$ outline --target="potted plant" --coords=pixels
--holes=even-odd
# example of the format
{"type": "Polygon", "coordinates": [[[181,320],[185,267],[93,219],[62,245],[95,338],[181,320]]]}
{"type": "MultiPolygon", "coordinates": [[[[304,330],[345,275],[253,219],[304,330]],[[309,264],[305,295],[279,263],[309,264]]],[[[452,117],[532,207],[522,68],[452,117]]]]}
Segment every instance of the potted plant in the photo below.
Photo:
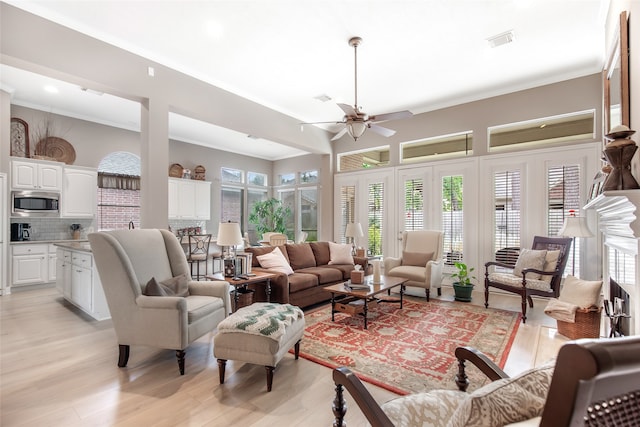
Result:
{"type": "Polygon", "coordinates": [[[286,219],[291,216],[291,210],[289,207],[285,207],[279,199],[271,198],[263,201],[259,201],[255,203],[249,216],[249,222],[255,225],[255,229],[258,234],[261,235],[268,232],[286,233],[286,219]]]}
{"type": "Polygon", "coordinates": [[[476,280],[476,277],[470,274],[474,271],[474,267],[468,268],[466,264],[461,262],[455,262],[454,265],[456,272],[451,274],[453,281],[454,292],[456,301],[469,302],[471,301],[471,295],[474,287],[473,280],[476,280]]]}

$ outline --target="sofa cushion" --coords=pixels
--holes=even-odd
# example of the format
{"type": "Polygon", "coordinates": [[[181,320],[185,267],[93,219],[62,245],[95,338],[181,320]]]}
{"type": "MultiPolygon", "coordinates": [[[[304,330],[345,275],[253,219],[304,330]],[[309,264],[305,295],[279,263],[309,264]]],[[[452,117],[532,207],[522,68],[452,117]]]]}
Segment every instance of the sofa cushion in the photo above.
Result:
{"type": "Polygon", "coordinates": [[[290,264],[293,270],[297,270],[316,266],[316,261],[311,246],[307,243],[302,243],[298,244],[286,244],[286,248],[290,264]]]}
{"type": "Polygon", "coordinates": [[[381,407],[384,412],[396,426],[419,426],[444,427],[462,401],[466,398],[467,394],[463,392],[455,390],[435,390],[430,392],[418,393],[408,395],[391,400],[381,405],[381,407]]]}
{"type": "MultiPolygon", "coordinates": [[[[560,250],[548,250],[546,255],[544,264],[543,271],[547,272],[551,272],[555,271],[560,254],[560,250]]],[[[541,280],[546,281],[544,282],[550,283],[553,277],[552,275],[541,275],[541,280]]]]}
{"type": "Polygon", "coordinates": [[[340,244],[329,242],[330,256],[329,265],[334,264],[354,264],[352,253],[352,246],[348,244],[340,244]]]}
{"type": "Polygon", "coordinates": [[[146,285],[143,294],[149,296],[172,296],[185,297],[189,295],[188,280],[185,274],[182,274],[175,277],[159,282],[158,283],[153,276],[146,285]]]}
{"type": "Polygon", "coordinates": [[[260,264],[257,258],[258,256],[266,254],[272,252],[275,248],[276,247],[268,246],[258,246],[252,247],[254,246],[250,247],[246,247],[244,252],[249,252],[253,254],[252,259],[252,267],[260,267],[260,264]]]}
{"type": "Polygon", "coordinates": [[[298,270],[296,272],[302,273],[313,274],[318,277],[318,281],[320,285],[328,284],[334,282],[339,281],[343,279],[343,273],[341,270],[328,267],[311,267],[298,270]]]}
{"type": "Polygon", "coordinates": [[[588,281],[577,278],[570,275],[565,278],[558,300],[573,304],[581,308],[587,308],[598,304],[602,287],[602,280],[594,281],[588,281]]]}
{"type": "Polygon", "coordinates": [[[318,266],[325,265],[329,264],[330,256],[329,243],[325,241],[326,242],[310,242],[310,245],[315,257],[317,267],[318,266]]]}
{"type": "MultiPolygon", "coordinates": [[[[497,282],[502,284],[516,288],[522,288],[522,277],[518,276],[508,273],[489,273],[489,280],[493,282],[497,282]]],[[[551,291],[550,282],[546,282],[542,280],[536,279],[530,279],[527,276],[526,284],[527,288],[539,290],[547,292],[551,291]]]]}
{"type": "Polygon", "coordinates": [[[402,259],[401,264],[407,266],[412,266],[425,267],[428,261],[432,260],[434,253],[432,252],[428,253],[412,252],[403,251],[402,255],[402,259]]]}
{"type": "Polygon", "coordinates": [[[300,291],[318,286],[319,282],[318,277],[313,274],[294,272],[293,274],[288,276],[289,282],[289,293],[291,294],[300,291]]]}
{"type": "Polygon", "coordinates": [[[293,270],[289,264],[287,260],[281,251],[279,246],[273,249],[275,250],[268,253],[261,255],[257,257],[259,261],[261,267],[284,273],[288,275],[293,274],[293,270]]]}
{"type": "MultiPolygon", "coordinates": [[[[519,256],[514,268],[513,273],[516,276],[522,276],[522,270],[529,268],[538,270],[542,270],[544,266],[547,251],[545,250],[521,249],[519,256]]],[[[541,275],[533,273],[527,274],[527,279],[539,279],[541,275]]]]}
{"type": "Polygon", "coordinates": [[[355,265],[347,264],[332,264],[330,265],[318,265],[318,267],[329,268],[335,269],[340,271],[342,275],[342,279],[345,280],[349,280],[350,278],[350,273],[355,269],[355,265]]]}

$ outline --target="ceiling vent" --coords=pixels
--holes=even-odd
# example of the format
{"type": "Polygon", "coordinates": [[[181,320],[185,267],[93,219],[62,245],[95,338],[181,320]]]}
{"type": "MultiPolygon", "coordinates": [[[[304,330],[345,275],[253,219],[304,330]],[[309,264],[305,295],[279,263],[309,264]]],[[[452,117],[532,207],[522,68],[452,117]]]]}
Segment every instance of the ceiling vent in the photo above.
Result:
{"type": "Polygon", "coordinates": [[[495,48],[513,42],[515,38],[513,30],[509,30],[509,31],[498,34],[487,39],[488,42],[491,48],[495,48]]]}

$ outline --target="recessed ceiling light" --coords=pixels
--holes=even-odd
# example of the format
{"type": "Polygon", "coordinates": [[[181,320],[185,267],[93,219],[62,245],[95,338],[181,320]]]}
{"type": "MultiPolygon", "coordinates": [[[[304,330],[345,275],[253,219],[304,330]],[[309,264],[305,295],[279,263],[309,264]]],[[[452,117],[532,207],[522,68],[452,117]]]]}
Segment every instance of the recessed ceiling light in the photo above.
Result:
{"type": "Polygon", "coordinates": [[[516,39],[512,29],[508,31],[504,32],[491,37],[487,38],[487,40],[491,48],[495,48],[512,42],[516,39]]]}
{"type": "Polygon", "coordinates": [[[59,91],[57,87],[52,85],[46,85],[45,87],[44,85],[44,90],[49,93],[55,93],[53,94],[59,93],[59,91]]]}
{"type": "Polygon", "coordinates": [[[331,100],[332,98],[329,96],[325,94],[321,94],[321,95],[316,96],[313,98],[322,102],[326,102],[331,100]]]}
{"type": "Polygon", "coordinates": [[[79,88],[84,92],[91,93],[100,96],[101,96],[105,93],[102,92],[87,88],[83,87],[79,88]]]}
{"type": "Polygon", "coordinates": [[[256,140],[260,138],[259,137],[252,135],[248,134],[250,135],[247,135],[248,138],[256,140]]]}

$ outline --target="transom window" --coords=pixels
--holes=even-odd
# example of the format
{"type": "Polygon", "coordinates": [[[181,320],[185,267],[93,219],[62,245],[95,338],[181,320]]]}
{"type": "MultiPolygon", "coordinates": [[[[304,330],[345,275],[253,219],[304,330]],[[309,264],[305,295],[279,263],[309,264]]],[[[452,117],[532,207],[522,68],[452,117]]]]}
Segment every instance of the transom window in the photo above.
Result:
{"type": "Polygon", "coordinates": [[[410,163],[424,161],[432,158],[436,156],[445,156],[450,157],[454,155],[468,155],[472,154],[473,133],[469,131],[465,132],[414,141],[400,143],[401,163],[410,163]]]}
{"type": "Polygon", "coordinates": [[[386,146],[367,150],[343,153],[338,155],[338,172],[352,171],[387,166],[389,163],[389,156],[390,150],[389,146],[386,146]]]}

